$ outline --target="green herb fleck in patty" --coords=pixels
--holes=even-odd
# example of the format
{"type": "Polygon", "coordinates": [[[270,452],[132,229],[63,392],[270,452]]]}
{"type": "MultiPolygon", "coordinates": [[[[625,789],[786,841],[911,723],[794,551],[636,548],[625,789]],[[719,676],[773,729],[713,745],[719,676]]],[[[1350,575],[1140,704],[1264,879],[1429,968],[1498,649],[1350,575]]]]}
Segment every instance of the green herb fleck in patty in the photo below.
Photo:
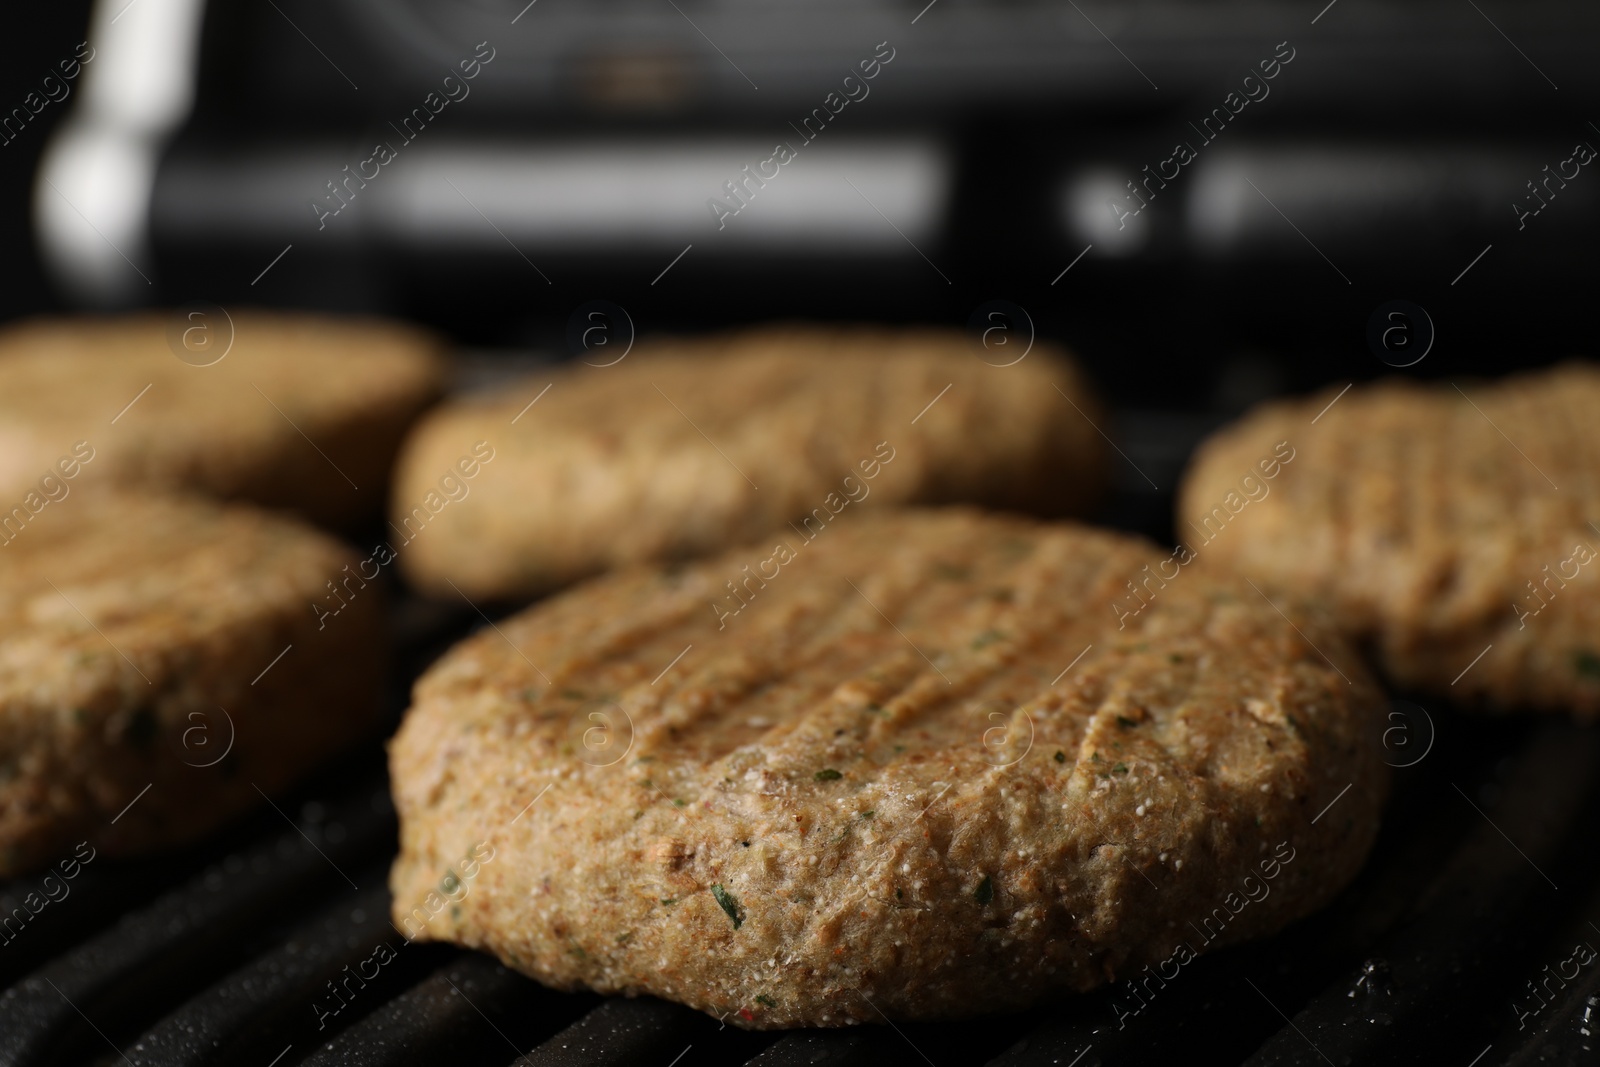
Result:
{"type": "Polygon", "coordinates": [[[979,650],[1006,638],[1005,634],[999,630],[989,629],[978,635],[971,643],[972,650],[979,650]]]}
{"type": "Polygon", "coordinates": [[[720,884],[712,884],[711,889],[712,894],[723,911],[727,914],[736,930],[742,926],[743,919],[739,913],[740,909],[738,900],[720,884]]]}

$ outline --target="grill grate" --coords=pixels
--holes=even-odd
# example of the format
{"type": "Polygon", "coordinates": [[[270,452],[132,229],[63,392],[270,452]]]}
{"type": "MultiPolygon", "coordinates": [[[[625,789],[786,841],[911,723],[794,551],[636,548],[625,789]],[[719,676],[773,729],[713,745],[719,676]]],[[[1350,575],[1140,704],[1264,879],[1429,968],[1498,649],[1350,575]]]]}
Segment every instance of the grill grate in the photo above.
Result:
{"type": "MultiPolygon", "coordinates": [[[[1083,1067],[1160,1062],[1240,1063],[1255,1067],[1435,1063],[1496,1067],[1593,1062],[1600,1017],[1600,960],[1570,973],[1575,944],[1600,945],[1600,884],[1590,828],[1600,822],[1600,737],[1565,721],[1469,718],[1437,708],[1437,740],[1425,759],[1397,772],[1395,795],[1370,864],[1331,907],[1267,941],[1216,952],[1187,965],[1136,1014],[1122,988],[1068,999],[1023,1014],[964,1022],[751,1034],[675,1004],[552,992],[482,956],[439,945],[404,945],[387,920],[386,870],[397,834],[378,746],[355,755],[279,804],[296,824],[268,808],[202,846],[170,856],[122,862],[96,857],[71,884],[71,890],[0,941],[0,1067],[55,1065],[400,1067],[416,1064],[670,1067],[928,1064],[1083,1067]],[[384,942],[399,947],[388,959],[374,956],[384,942]]],[[[405,662],[418,669],[471,621],[407,601],[394,612],[405,662]]],[[[1189,442],[1129,442],[1169,486],[1189,442]]],[[[1130,497],[1131,485],[1111,512],[1125,519],[1163,514],[1158,501],[1130,497]]],[[[0,916],[22,906],[37,878],[0,886],[0,916]]]]}

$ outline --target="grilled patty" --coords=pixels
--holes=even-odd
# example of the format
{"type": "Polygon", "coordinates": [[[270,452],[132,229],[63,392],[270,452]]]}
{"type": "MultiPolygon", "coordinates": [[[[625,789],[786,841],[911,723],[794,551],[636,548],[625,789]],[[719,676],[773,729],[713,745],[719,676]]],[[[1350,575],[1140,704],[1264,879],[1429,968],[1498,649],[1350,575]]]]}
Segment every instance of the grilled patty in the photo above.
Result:
{"type": "Polygon", "coordinates": [[[1290,602],[1275,606],[1241,582],[1194,567],[1163,588],[1144,612],[1120,625],[1110,603],[1163,552],[1137,537],[966,510],[885,510],[844,516],[809,540],[783,527],[765,541],[683,568],[638,567],[586,583],[465,640],[423,675],[389,755],[403,843],[391,876],[395,922],[406,935],[479,947],[553,987],[665,996],[753,1028],[957,1017],[1022,1007],[1063,991],[1086,990],[1278,928],[1326,902],[1356,871],[1373,840],[1387,786],[1379,692],[1328,624],[1290,602]]]}
{"type": "Polygon", "coordinates": [[[57,464],[82,442],[95,453],[76,476],[78,484],[195,491],[295,510],[325,524],[343,527],[380,515],[390,469],[405,428],[440,392],[442,372],[434,339],[416,330],[383,321],[236,311],[230,317],[187,320],[175,312],[95,319],[36,319],[0,330],[0,511],[16,519],[31,509],[26,496],[47,497],[47,477],[61,478],[57,464]]]}
{"type": "Polygon", "coordinates": [[[374,729],[379,713],[383,674],[382,617],[376,588],[363,588],[355,554],[299,523],[248,508],[187,499],[79,491],[53,504],[0,551],[0,876],[59,860],[81,839],[113,855],[191,840],[290,782],[330,752],[374,729]],[[343,592],[343,609],[320,620],[311,605],[330,600],[329,583],[343,592]]]}
{"type": "Polygon", "coordinates": [[[1600,417],[1600,370],[1589,364],[1568,365],[1491,384],[1423,386],[1396,380],[1354,389],[1333,404],[1335,390],[1308,399],[1267,404],[1205,443],[1192,464],[1180,497],[1180,534],[1199,555],[1236,568],[1267,588],[1325,600],[1349,636],[1374,646],[1378,660],[1397,684],[1497,709],[1536,708],[1595,716],[1600,710],[1600,484],[1594,429],[1600,417]],[[1264,479],[1256,465],[1281,445],[1295,454],[1275,479],[1264,479]]]}
{"type": "Polygon", "coordinates": [[[413,582],[444,595],[509,597],[540,592],[621,564],[697,556],[747,541],[784,522],[813,527],[856,505],[972,502],[1054,516],[1079,512],[1093,499],[1102,480],[1103,440],[1094,425],[1101,417],[1073,363],[1042,345],[1011,366],[987,365],[962,333],[793,326],[642,346],[615,365],[570,367],[530,378],[496,398],[464,400],[433,412],[408,441],[397,472],[392,520],[405,545],[401,563],[413,582]]]}

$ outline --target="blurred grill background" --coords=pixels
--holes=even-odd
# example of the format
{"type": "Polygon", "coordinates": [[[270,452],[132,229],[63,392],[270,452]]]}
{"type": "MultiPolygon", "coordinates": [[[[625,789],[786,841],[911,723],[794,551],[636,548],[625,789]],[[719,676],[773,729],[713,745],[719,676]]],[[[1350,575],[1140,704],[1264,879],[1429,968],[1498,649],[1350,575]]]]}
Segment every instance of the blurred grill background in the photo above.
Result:
{"type": "Polygon", "coordinates": [[[1440,340],[1413,374],[1492,372],[1585,349],[1581,294],[1597,218],[1596,181],[1572,158],[1578,141],[1600,142],[1585,105],[1594,98],[1600,9],[1559,3],[1173,0],[1115,4],[1003,0],[536,0],[257,0],[221,6],[190,0],[114,0],[26,13],[32,25],[8,35],[1,102],[16,105],[87,36],[96,52],[66,99],[5,130],[6,317],[50,305],[101,307],[205,301],[384,311],[428,322],[471,344],[564,348],[572,311],[596,297],[622,306],[642,334],[780,317],[964,323],[984,301],[1000,298],[1026,309],[1037,330],[1076,347],[1115,401],[1143,406],[1237,406],[1261,394],[1387,371],[1365,340],[1372,311],[1395,298],[1426,308],[1440,340]],[[708,200],[739,206],[724,183],[743,179],[748,205],[719,221],[708,200]],[[796,153],[792,162],[765,164],[781,141],[796,153]],[[395,158],[367,163],[384,142],[395,158]]]}

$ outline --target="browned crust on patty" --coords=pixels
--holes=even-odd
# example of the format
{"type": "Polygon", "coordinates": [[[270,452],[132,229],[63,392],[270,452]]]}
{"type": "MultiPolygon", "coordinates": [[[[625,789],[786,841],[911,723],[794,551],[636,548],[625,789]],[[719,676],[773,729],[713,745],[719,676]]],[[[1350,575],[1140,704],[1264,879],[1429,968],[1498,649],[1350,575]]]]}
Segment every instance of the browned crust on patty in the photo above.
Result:
{"type": "Polygon", "coordinates": [[[1204,444],[1191,465],[1180,496],[1180,530],[1205,558],[1239,569],[1263,586],[1327,601],[1348,634],[1373,646],[1384,669],[1400,685],[1498,709],[1521,707],[1600,714],[1600,559],[1591,557],[1600,547],[1600,456],[1593,431],[1600,416],[1600,374],[1592,364],[1574,363],[1493,383],[1425,386],[1394,379],[1353,389],[1311,424],[1338,392],[1264,405],[1204,444]],[[1297,454],[1262,500],[1250,502],[1210,544],[1191,537],[1199,523],[1281,439],[1290,441],[1297,454]]]}
{"type": "Polygon", "coordinates": [[[336,542],[293,521],[242,507],[192,500],[83,491],[54,504],[0,552],[0,874],[11,875],[68,856],[74,843],[86,839],[107,853],[126,854],[190,840],[261,801],[261,793],[280,789],[334,750],[370,731],[378,719],[383,676],[382,615],[376,589],[361,590],[321,630],[310,606],[356,557],[336,542]]]}
{"type": "Polygon", "coordinates": [[[1103,478],[1104,442],[1093,425],[1103,419],[1079,370],[1064,354],[1041,343],[1012,367],[987,365],[965,335],[952,331],[786,326],[644,345],[613,366],[572,366],[537,375],[491,400],[469,399],[437,409],[408,440],[395,478],[393,521],[413,541],[401,562],[412,581],[438,594],[506,597],[540,592],[621,564],[701,555],[757,537],[846,496],[845,476],[861,481],[861,465],[883,441],[896,457],[864,499],[869,505],[972,502],[1054,516],[1079,513],[1096,497],[1103,478]],[[494,450],[494,458],[465,499],[440,505],[439,481],[478,440],[494,450]]]}
{"type": "Polygon", "coordinates": [[[1108,605],[1129,578],[1162,555],[1150,542],[1087,528],[955,510],[862,512],[807,541],[778,531],[793,557],[730,619],[709,605],[725,595],[724,578],[773,553],[758,545],[678,570],[637,568],[590,582],[465,640],[424,675],[389,753],[403,847],[390,879],[402,931],[484,949],[554,987],[664,996],[757,1028],[959,1017],[1020,1007],[1064,991],[1090,989],[1207,942],[1192,930],[1224,907],[1218,945],[1270,932],[1326,902],[1356,871],[1374,837],[1388,781],[1378,745],[1380,695],[1344,644],[1320,619],[1286,602],[1287,617],[1236,579],[1191,569],[1121,631],[1108,605]],[[1260,903],[1231,908],[1272,857],[1288,855],[1260,903]]]}
{"type": "MultiPolygon", "coordinates": [[[[147,313],[98,319],[36,319],[0,330],[0,509],[12,509],[78,440],[88,441],[97,455],[77,476],[81,484],[194,491],[294,510],[338,528],[381,514],[391,466],[406,428],[442,391],[440,343],[421,330],[382,320],[233,310],[233,346],[217,364],[201,367],[182,362],[169,347],[168,332],[179,313],[147,313]]],[[[226,328],[213,317],[208,327],[219,338],[226,328]]]]}

